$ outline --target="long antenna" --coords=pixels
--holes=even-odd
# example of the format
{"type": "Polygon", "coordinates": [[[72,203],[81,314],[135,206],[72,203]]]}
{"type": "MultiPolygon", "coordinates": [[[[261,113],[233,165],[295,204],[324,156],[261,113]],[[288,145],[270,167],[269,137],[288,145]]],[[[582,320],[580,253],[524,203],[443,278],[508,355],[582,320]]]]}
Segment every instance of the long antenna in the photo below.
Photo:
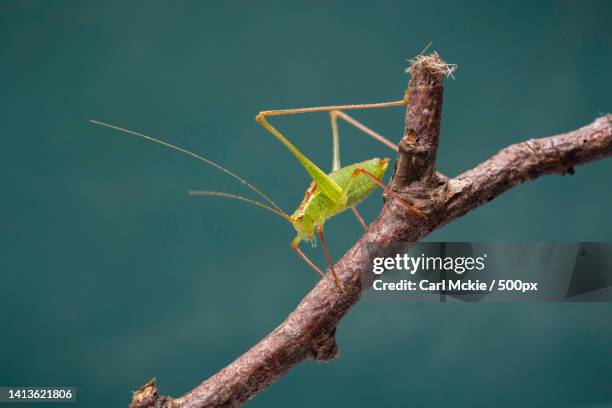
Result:
{"type": "Polygon", "coordinates": [[[197,159],[205,163],[214,167],[232,177],[245,185],[264,199],[274,207],[284,217],[288,217],[286,213],[272,200],[267,195],[250,183],[235,173],[220,165],[202,156],[180,147],[171,144],[160,139],[114,125],[96,120],[90,118],[89,122],[110,128],[140,137],[152,142],[165,146],[197,159]]]}
{"type": "Polygon", "coordinates": [[[291,222],[290,217],[285,213],[262,203],[242,196],[229,193],[214,191],[203,191],[198,190],[194,191],[190,191],[189,194],[195,196],[217,196],[227,198],[234,199],[252,204],[258,206],[276,214],[280,216],[286,220],[291,222]]]}

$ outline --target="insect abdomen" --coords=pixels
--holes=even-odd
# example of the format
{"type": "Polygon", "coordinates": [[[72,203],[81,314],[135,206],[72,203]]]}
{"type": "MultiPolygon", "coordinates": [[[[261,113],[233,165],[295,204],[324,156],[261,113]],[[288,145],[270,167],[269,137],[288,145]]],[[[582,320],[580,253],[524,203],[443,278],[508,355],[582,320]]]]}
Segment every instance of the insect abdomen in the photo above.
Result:
{"type": "MultiPolygon", "coordinates": [[[[383,178],[388,165],[388,159],[373,158],[369,160],[349,165],[341,168],[329,174],[329,175],[343,190],[347,188],[350,180],[356,169],[361,168],[379,179],[383,178]]],[[[336,214],[359,203],[372,193],[377,188],[377,184],[366,175],[358,173],[352,183],[348,192],[348,198],[346,204],[337,208],[336,214]]]]}

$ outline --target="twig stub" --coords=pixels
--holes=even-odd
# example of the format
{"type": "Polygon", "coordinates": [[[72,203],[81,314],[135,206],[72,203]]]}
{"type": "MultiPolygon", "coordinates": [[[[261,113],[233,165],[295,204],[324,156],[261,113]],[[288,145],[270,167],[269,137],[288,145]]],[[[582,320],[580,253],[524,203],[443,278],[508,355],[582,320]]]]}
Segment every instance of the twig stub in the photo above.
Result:
{"type": "Polygon", "coordinates": [[[407,71],[411,76],[412,93],[406,113],[405,120],[404,136],[399,145],[400,151],[398,155],[394,174],[391,183],[391,188],[395,191],[405,194],[407,199],[412,202],[420,209],[429,205],[431,189],[438,184],[439,179],[436,174],[435,164],[440,133],[440,125],[443,100],[443,79],[451,74],[456,69],[456,65],[444,62],[437,53],[433,52],[430,56],[420,55],[410,61],[410,65],[407,71]]]}

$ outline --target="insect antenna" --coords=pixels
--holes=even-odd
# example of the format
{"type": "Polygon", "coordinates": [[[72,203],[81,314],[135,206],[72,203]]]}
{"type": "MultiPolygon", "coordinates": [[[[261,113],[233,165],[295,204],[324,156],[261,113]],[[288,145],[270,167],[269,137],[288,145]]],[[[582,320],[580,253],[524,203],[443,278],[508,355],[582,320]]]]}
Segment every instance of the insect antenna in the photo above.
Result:
{"type": "Polygon", "coordinates": [[[204,191],[196,190],[194,191],[190,191],[189,194],[195,196],[216,196],[233,199],[249,203],[258,206],[276,214],[288,221],[291,222],[289,215],[282,211],[252,199],[242,196],[229,193],[222,192],[216,191],[204,191]]]}
{"type": "MultiPolygon", "coordinates": [[[[284,218],[288,219],[288,215],[271,199],[267,195],[250,183],[235,173],[220,165],[200,155],[185,149],[148,135],[107,123],[92,119],[88,120],[94,124],[114,129],[126,133],[131,134],[180,152],[203,162],[221,171],[239,181],[257,194],[270,204],[274,208],[274,212],[280,215],[284,218]]],[[[267,206],[260,203],[256,204],[266,209],[267,206]]],[[[249,201],[253,203],[258,203],[253,200],[249,201]]],[[[250,200],[243,197],[245,200],[248,201],[250,200]]],[[[229,197],[234,195],[228,194],[229,197]]]]}

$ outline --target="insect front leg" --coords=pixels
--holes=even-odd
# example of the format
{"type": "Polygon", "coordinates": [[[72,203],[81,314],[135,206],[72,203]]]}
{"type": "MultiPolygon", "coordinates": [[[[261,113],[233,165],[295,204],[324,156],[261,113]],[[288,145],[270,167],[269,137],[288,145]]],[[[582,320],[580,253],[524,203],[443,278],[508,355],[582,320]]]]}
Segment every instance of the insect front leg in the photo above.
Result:
{"type": "Polygon", "coordinates": [[[299,236],[295,236],[297,237],[292,241],[290,245],[292,249],[294,249],[298,256],[309,266],[322,277],[324,277],[325,276],[323,272],[307,257],[299,247],[299,242],[300,244],[301,239],[299,236]]]}
{"type": "MultiPolygon", "coordinates": [[[[333,277],[335,283],[338,288],[344,293],[346,292],[345,288],[339,280],[336,274],[323,234],[322,226],[317,226],[316,230],[319,237],[322,243],[328,264],[333,277]]],[[[290,244],[291,248],[295,250],[299,257],[309,266],[322,277],[326,276],[303,252],[299,247],[301,239],[298,235],[296,238],[290,244]]]]}

